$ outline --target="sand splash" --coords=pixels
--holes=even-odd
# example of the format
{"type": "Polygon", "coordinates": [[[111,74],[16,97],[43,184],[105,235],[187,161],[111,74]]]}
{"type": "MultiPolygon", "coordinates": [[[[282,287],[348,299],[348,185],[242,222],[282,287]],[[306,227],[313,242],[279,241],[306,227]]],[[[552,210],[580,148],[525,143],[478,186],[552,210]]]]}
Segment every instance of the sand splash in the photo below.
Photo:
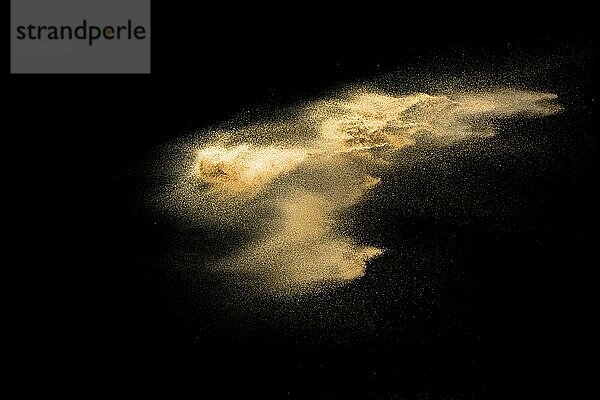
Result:
{"type": "Polygon", "coordinates": [[[224,257],[215,267],[234,272],[271,290],[289,290],[306,285],[348,281],[364,276],[369,261],[385,252],[374,244],[360,243],[339,229],[342,215],[378,185],[386,184],[373,174],[374,167],[393,163],[398,158],[398,150],[421,141],[442,145],[474,137],[495,134],[493,121],[498,118],[547,116],[561,110],[553,101],[557,95],[507,89],[484,92],[453,93],[444,95],[413,94],[397,96],[361,91],[348,94],[344,98],[313,103],[302,110],[293,119],[247,128],[243,135],[237,130],[215,133],[212,141],[194,149],[192,162],[179,164],[183,177],[170,197],[167,206],[205,221],[242,229],[251,233],[251,239],[235,252],[224,257]],[[245,137],[244,142],[237,141],[236,137],[245,137]],[[270,143],[264,145],[265,137],[270,138],[270,143]]]}

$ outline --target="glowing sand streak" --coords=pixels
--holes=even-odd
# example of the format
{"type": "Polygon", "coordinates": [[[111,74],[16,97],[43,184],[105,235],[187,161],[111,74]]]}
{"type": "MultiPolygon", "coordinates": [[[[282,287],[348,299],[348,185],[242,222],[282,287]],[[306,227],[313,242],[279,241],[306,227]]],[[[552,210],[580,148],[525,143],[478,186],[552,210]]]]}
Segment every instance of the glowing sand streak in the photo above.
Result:
{"type": "Polygon", "coordinates": [[[212,185],[216,188],[222,189],[224,193],[238,194],[246,192],[252,193],[270,182],[277,176],[292,169],[306,158],[307,153],[300,149],[287,149],[279,147],[258,147],[244,144],[234,147],[226,148],[218,146],[211,146],[201,149],[197,153],[194,169],[195,175],[201,180],[212,185]]]}

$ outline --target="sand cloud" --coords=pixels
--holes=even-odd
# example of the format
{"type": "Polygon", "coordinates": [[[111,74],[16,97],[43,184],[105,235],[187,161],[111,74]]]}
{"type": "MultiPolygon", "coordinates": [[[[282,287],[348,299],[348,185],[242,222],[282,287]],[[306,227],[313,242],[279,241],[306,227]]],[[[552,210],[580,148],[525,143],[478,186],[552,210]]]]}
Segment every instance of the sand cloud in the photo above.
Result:
{"type": "Polygon", "coordinates": [[[494,135],[494,122],[496,118],[546,116],[561,110],[553,101],[557,96],[552,94],[503,89],[494,91],[454,93],[431,95],[420,93],[398,96],[362,91],[308,105],[292,119],[250,128],[243,133],[235,130],[212,134],[213,139],[194,148],[186,147],[192,156],[191,162],[175,166],[181,170],[180,180],[164,205],[196,218],[243,229],[252,233],[250,239],[235,252],[226,256],[214,267],[254,277],[253,281],[270,290],[293,290],[298,287],[326,282],[346,282],[363,276],[370,260],[386,251],[375,244],[359,243],[340,229],[340,221],[345,211],[362,200],[368,191],[376,191],[378,185],[386,185],[373,172],[377,166],[393,163],[399,155],[398,150],[424,140],[442,145],[479,136],[494,135]]]}

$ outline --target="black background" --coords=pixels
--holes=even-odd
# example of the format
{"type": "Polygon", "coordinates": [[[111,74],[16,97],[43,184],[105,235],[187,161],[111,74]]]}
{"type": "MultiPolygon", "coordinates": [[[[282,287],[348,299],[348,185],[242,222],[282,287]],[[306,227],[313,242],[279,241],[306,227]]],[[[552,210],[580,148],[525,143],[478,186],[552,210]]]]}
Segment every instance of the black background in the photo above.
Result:
{"type": "MultiPolygon", "coordinates": [[[[584,14],[547,17],[518,14],[515,10],[482,12],[475,17],[459,12],[412,10],[397,11],[381,6],[348,6],[341,12],[326,12],[317,8],[281,10],[277,16],[256,8],[214,10],[153,2],[152,75],[7,76],[6,117],[11,122],[5,133],[6,214],[11,223],[8,244],[17,253],[3,264],[11,279],[7,279],[14,348],[18,354],[13,368],[22,390],[57,391],[81,397],[89,393],[181,393],[214,398],[260,393],[280,398],[390,398],[395,390],[400,398],[517,398],[563,390],[571,394],[577,387],[572,379],[585,319],[586,285],[582,283],[593,244],[590,232],[595,223],[591,202],[593,138],[592,103],[593,40],[591,24],[584,14]],[[459,75],[474,60],[493,71],[493,63],[531,55],[568,54],[561,76],[549,77],[547,83],[573,95],[574,111],[567,112],[562,130],[578,134],[555,160],[554,167],[537,175],[543,182],[521,181],[533,198],[544,198],[542,209],[522,209],[519,213],[535,212],[536,220],[520,233],[478,238],[472,223],[452,228],[472,251],[462,262],[465,270],[478,271],[470,276],[474,287],[464,300],[474,312],[463,315],[481,334],[477,341],[467,333],[454,333],[455,343],[443,342],[436,351],[408,350],[383,339],[336,346],[336,335],[296,346],[305,339],[298,334],[274,339],[268,329],[242,340],[230,335],[212,313],[188,315],[172,302],[173,293],[183,292],[167,279],[168,273],[146,264],[161,256],[164,236],[156,220],[136,208],[133,193],[144,188],[130,173],[151,152],[166,141],[218,122],[256,105],[288,105],[334,86],[409,67],[438,68],[442,59],[444,72],[459,75]],[[367,369],[378,364],[398,360],[382,378],[367,378],[367,369]],[[211,328],[199,329],[203,320],[211,328]]],[[[416,221],[413,228],[427,235],[432,226],[416,221]]],[[[490,173],[486,178],[511,179],[490,173]]]]}

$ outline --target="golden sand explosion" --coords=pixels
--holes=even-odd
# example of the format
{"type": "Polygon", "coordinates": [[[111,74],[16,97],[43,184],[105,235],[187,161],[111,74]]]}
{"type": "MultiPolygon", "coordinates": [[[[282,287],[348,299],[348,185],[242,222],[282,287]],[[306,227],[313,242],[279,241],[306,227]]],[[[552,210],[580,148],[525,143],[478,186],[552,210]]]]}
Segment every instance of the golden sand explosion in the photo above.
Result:
{"type": "Polygon", "coordinates": [[[340,215],[361,200],[367,191],[380,184],[380,178],[371,175],[374,165],[394,162],[400,149],[424,139],[441,145],[472,137],[494,134],[493,118],[518,116],[527,117],[544,116],[557,112],[560,108],[551,102],[557,95],[507,89],[484,92],[456,93],[445,95],[417,94],[394,96],[359,91],[343,99],[318,102],[309,106],[293,120],[284,122],[285,127],[279,135],[282,123],[251,128],[251,141],[236,142],[236,131],[217,134],[213,142],[197,148],[185,182],[171,198],[179,209],[193,209],[197,217],[233,227],[239,226],[254,233],[251,241],[234,253],[223,258],[219,264],[222,269],[258,276],[270,289],[281,290],[312,283],[348,281],[364,276],[368,261],[382,254],[384,250],[375,246],[359,244],[356,240],[342,233],[339,227],[340,215]],[[270,144],[262,144],[264,137],[274,138],[270,144]]]}

